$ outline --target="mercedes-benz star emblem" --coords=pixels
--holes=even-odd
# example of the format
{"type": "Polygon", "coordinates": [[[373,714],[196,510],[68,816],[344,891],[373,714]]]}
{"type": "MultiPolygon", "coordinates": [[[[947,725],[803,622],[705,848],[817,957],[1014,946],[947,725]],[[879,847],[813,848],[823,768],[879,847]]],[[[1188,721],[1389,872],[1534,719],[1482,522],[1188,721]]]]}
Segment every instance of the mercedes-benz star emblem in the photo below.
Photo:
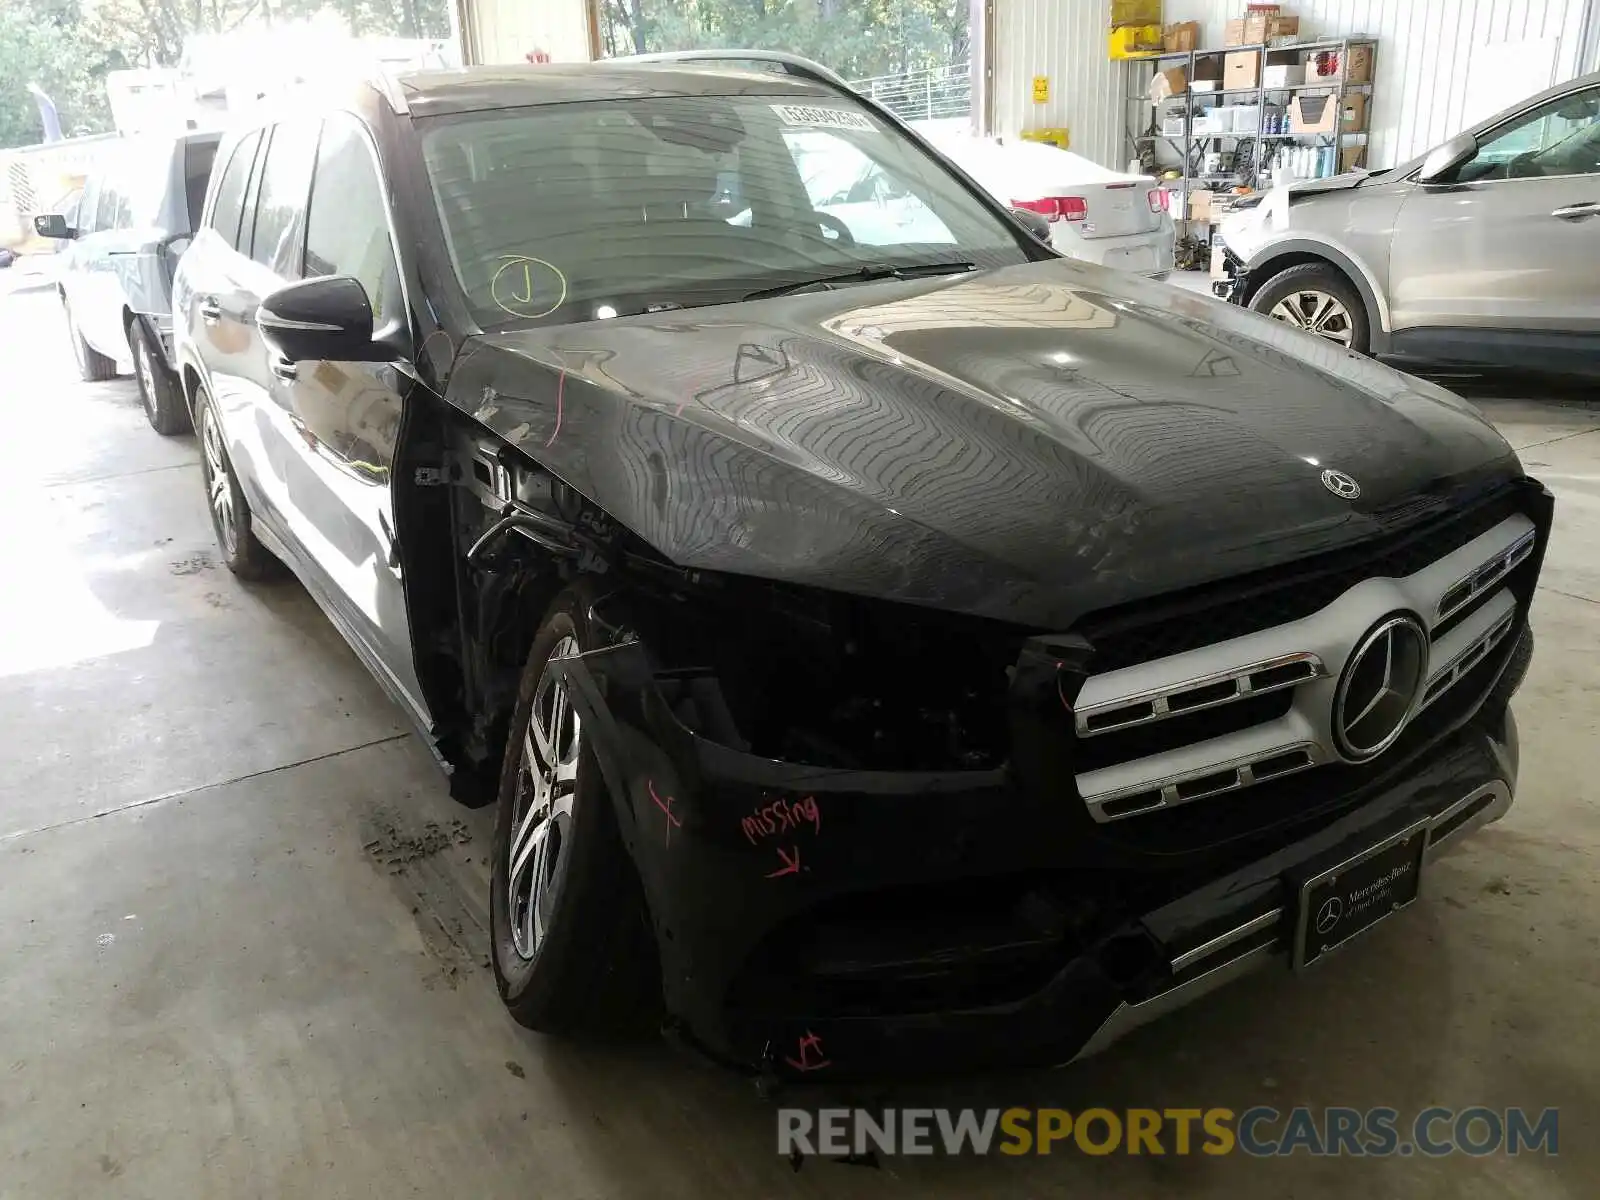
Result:
{"type": "Polygon", "coordinates": [[[1336,926],[1342,916],[1343,907],[1341,899],[1336,895],[1328,899],[1320,906],[1315,919],[1315,927],[1318,934],[1326,935],[1336,926]]]}
{"type": "Polygon", "coordinates": [[[1426,677],[1429,641],[1421,625],[1411,616],[1397,615],[1380,622],[1363,639],[1352,654],[1336,689],[1333,711],[1333,732],[1340,751],[1349,761],[1366,761],[1383,752],[1401,735],[1426,677]]]}
{"type": "Polygon", "coordinates": [[[1321,472],[1321,482],[1333,494],[1343,499],[1350,500],[1357,499],[1361,493],[1361,488],[1355,479],[1344,472],[1332,469],[1326,469],[1321,472]]]}

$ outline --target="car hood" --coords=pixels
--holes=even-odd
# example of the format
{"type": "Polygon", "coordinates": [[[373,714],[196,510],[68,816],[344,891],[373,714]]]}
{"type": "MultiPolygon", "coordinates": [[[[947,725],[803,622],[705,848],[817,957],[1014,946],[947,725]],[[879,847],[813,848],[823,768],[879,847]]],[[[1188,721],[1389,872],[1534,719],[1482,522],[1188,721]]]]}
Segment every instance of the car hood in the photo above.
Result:
{"type": "Polygon", "coordinates": [[[492,334],[466,343],[446,387],[450,401],[552,471],[675,563],[961,611],[1041,628],[1063,628],[1087,611],[1289,560],[1384,531],[1521,473],[1508,445],[1476,411],[1449,393],[1237,308],[1162,284],[1079,263],[1054,261],[951,278],[877,283],[740,304],[492,334]],[[1354,501],[1335,496],[1320,480],[1325,468],[1348,472],[1362,488],[1354,501]]]}

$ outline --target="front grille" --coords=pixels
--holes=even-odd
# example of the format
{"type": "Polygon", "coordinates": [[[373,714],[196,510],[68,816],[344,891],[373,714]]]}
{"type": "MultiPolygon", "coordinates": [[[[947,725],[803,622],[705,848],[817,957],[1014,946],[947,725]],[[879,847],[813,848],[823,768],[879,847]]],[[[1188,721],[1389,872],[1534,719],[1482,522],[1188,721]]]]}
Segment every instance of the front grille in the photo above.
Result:
{"type": "MultiPolygon", "coordinates": [[[[1548,502],[1513,488],[1448,520],[1428,522],[1369,547],[1364,567],[1344,552],[1278,572],[1276,587],[1258,578],[1233,589],[1225,604],[1218,590],[1139,605],[1087,633],[1092,646],[1118,646],[1138,661],[1112,666],[1095,652],[1074,692],[1072,768],[1079,797],[1096,824],[1139,826],[1138,838],[1204,839],[1221,830],[1275,821],[1273,803],[1288,804],[1291,815],[1359,788],[1367,777],[1345,751],[1345,687],[1366,687],[1372,675],[1348,674],[1355,657],[1369,645],[1369,634],[1404,615],[1428,635],[1430,650],[1416,666],[1414,705],[1395,712],[1400,747],[1472,715],[1474,681],[1504,662],[1525,622],[1540,563],[1541,538],[1548,530],[1548,502]],[[1262,664],[1314,664],[1311,673],[1284,679],[1257,669],[1262,664]],[[1126,649],[1135,644],[1184,647],[1149,660],[1126,649]],[[1278,607],[1244,606],[1239,597],[1251,594],[1278,607]]],[[[1392,764],[1398,751],[1389,746],[1378,762],[1392,764]]]]}
{"type": "Polygon", "coordinates": [[[1245,833],[1260,834],[1276,827],[1331,817],[1355,807],[1408,769],[1411,761],[1472,714],[1506,661],[1516,637],[1508,639],[1462,677],[1461,681],[1414,719],[1396,743],[1380,757],[1363,764],[1332,763],[1186,805],[1162,809],[1104,827],[1104,838],[1147,853],[1166,854],[1187,853],[1222,845],[1245,833]]]}
{"type": "Polygon", "coordinates": [[[1091,669],[1101,673],[1180,653],[1297,620],[1322,609],[1360,581],[1376,576],[1407,577],[1484,533],[1518,510],[1519,498],[1516,489],[1504,489],[1475,505],[1401,532],[1281,568],[1248,575],[1086,618],[1081,630],[1095,650],[1091,669]]]}

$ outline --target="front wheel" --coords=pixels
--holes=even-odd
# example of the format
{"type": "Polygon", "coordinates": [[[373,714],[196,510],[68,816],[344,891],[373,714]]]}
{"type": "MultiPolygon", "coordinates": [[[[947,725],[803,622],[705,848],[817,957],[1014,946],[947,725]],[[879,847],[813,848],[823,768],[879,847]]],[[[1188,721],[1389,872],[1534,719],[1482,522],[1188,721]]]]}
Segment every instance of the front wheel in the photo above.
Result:
{"type": "Polygon", "coordinates": [[[552,663],[591,648],[585,591],[578,586],[559,596],[533,639],[509,729],[499,788],[490,910],[494,970],[501,997],[518,1023],[548,1033],[608,1032],[638,1026],[659,994],[660,978],[640,884],[625,849],[585,726],[567,685],[552,669],[552,663]]]}
{"type": "Polygon", "coordinates": [[[1358,353],[1365,354],[1369,352],[1369,325],[1365,306],[1357,290],[1344,275],[1333,267],[1319,263],[1307,263],[1289,268],[1269,278],[1250,300],[1249,308],[1358,353]]]}

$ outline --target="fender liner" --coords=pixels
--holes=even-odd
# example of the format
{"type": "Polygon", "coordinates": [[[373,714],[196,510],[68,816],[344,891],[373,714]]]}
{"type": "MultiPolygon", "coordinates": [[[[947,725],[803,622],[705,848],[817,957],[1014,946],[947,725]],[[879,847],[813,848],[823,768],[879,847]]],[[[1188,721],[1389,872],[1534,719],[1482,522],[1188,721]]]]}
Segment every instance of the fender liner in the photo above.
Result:
{"type": "Polygon", "coordinates": [[[1292,257],[1321,259],[1338,268],[1356,288],[1367,310],[1369,331],[1369,353],[1374,356],[1389,353],[1391,346],[1391,321],[1386,299],[1363,267],[1343,250],[1323,241],[1291,237],[1270,243],[1247,266],[1250,287],[1243,301],[1246,306],[1257,291],[1284,266],[1283,260],[1292,257]]]}

